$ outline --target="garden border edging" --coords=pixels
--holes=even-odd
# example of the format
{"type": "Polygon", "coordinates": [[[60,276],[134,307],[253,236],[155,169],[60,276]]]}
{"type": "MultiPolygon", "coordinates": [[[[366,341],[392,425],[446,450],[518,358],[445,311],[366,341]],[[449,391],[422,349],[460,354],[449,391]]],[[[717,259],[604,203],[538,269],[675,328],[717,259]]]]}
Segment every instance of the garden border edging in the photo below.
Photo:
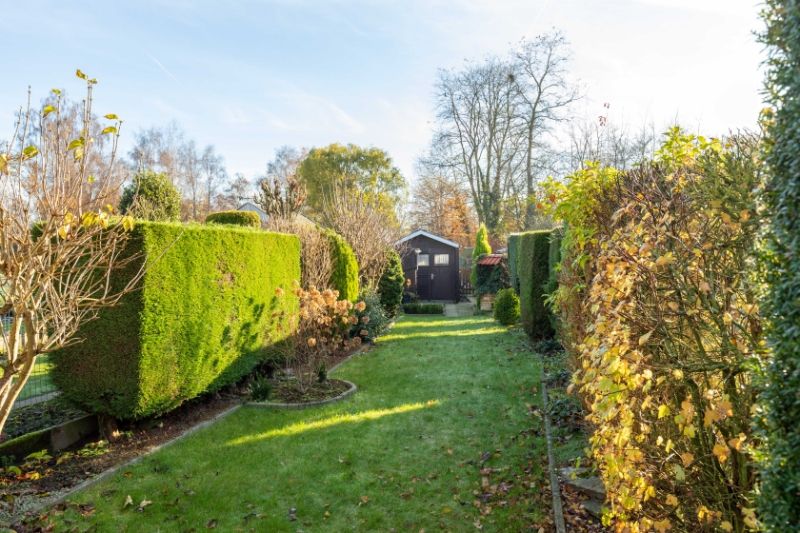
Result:
{"type": "MultiPolygon", "coordinates": [[[[351,387],[349,389],[332,398],[322,400],[318,400],[310,402],[296,403],[264,402],[250,401],[244,404],[246,405],[256,407],[268,408],[291,409],[302,409],[308,407],[320,406],[337,402],[345,399],[357,392],[358,388],[355,384],[347,380],[342,380],[339,380],[346,383],[351,387]]],[[[349,358],[357,354],[357,352],[348,357],[349,358]]]]}

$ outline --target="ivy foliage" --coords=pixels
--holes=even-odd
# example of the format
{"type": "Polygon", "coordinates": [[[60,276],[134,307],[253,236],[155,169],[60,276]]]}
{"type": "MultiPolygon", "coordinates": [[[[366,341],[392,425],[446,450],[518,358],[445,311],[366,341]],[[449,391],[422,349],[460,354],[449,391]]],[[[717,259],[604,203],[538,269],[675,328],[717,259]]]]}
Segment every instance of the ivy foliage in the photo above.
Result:
{"type": "Polygon", "coordinates": [[[763,16],[767,27],[761,39],[769,49],[767,86],[767,97],[775,109],[766,116],[768,137],[766,161],[769,169],[766,202],[771,219],[767,239],[768,248],[767,263],[770,289],[765,301],[770,321],[769,336],[773,357],[767,373],[768,383],[762,397],[764,416],[760,419],[765,441],[764,459],[761,466],[762,483],[759,507],[765,529],[776,532],[800,530],[800,267],[800,80],[797,73],[800,62],[800,5],[794,0],[767,0],[763,16]]]}

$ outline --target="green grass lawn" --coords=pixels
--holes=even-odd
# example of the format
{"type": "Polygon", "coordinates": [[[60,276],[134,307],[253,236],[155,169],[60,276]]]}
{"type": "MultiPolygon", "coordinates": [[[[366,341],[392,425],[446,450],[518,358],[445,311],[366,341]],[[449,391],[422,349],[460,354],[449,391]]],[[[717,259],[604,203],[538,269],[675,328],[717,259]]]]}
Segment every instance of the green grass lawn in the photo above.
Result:
{"type": "Polygon", "coordinates": [[[50,377],[50,372],[52,365],[47,354],[37,356],[33,372],[22,390],[18,399],[19,401],[56,391],[57,390],[50,377]]]}
{"type": "Polygon", "coordinates": [[[94,505],[94,511],[81,514],[75,504],[51,517],[59,522],[56,530],[99,531],[198,531],[213,527],[223,531],[376,531],[401,530],[498,531],[521,530],[548,514],[545,473],[546,449],[533,406],[538,405],[539,364],[518,337],[486,317],[445,317],[405,316],[371,351],[353,358],[333,374],[356,383],[360,391],[342,403],[302,410],[276,410],[246,406],[210,427],[156,453],[72,498],[70,503],[94,505]],[[478,506],[481,493],[494,494],[478,506]],[[153,502],[139,511],[142,500],[153,502]],[[128,495],[135,504],[124,506],[128,495]]]}

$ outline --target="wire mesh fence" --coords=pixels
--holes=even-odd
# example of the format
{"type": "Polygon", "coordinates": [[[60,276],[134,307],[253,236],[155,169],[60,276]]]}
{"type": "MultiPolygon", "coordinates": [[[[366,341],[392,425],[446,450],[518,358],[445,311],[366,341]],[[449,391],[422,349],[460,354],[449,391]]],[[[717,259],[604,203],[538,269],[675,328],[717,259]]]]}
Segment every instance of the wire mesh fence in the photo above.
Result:
{"type": "MultiPolygon", "coordinates": [[[[51,378],[50,373],[52,365],[47,354],[37,356],[32,373],[16,402],[16,407],[25,404],[35,403],[37,399],[43,399],[47,397],[58,390],[51,378]]],[[[13,318],[9,316],[2,316],[0,321],[5,332],[10,330],[13,318]]],[[[0,341],[0,361],[6,357],[4,345],[0,341]]]]}

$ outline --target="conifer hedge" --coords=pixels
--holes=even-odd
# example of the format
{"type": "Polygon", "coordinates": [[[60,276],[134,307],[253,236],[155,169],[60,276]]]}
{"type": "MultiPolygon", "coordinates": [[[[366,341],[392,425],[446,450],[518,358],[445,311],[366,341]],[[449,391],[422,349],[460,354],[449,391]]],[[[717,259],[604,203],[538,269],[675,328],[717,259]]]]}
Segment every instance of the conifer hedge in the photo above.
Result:
{"type": "Polygon", "coordinates": [[[230,210],[232,211],[222,211],[209,214],[205,220],[206,223],[215,224],[222,224],[235,225],[258,228],[261,228],[261,220],[257,212],[251,211],[230,210]]]}
{"type": "Polygon", "coordinates": [[[519,234],[510,234],[508,237],[507,247],[508,263],[509,276],[510,280],[510,285],[518,295],[520,291],[520,286],[518,272],[518,266],[519,244],[520,238],[519,234]]]}
{"type": "Polygon", "coordinates": [[[331,254],[333,265],[333,269],[330,281],[330,287],[339,292],[339,298],[355,302],[358,298],[360,292],[359,279],[359,267],[356,256],[351,247],[343,237],[331,230],[326,230],[326,234],[329,240],[331,247],[331,254]]]}
{"type": "Polygon", "coordinates": [[[53,353],[55,381],[67,397],[93,411],[124,419],[134,419],[166,412],[204,392],[213,391],[237,381],[269,356],[270,345],[287,337],[289,328],[286,319],[297,312],[297,300],[292,294],[291,285],[300,278],[300,244],[295,236],[241,228],[139,222],[129,242],[128,252],[141,255],[114,279],[121,286],[137,271],[142,260],[150,262],[139,289],[127,295],[114,307],[102,310],[96,320],[86,323],[78,334],[83,342],[53,353]],[[276,297],[281,288],[287,293],[281,298],[276,297]]]}
{"type": "Polygon", "coordinates": [[[770,220],[768,265],[770,288],[765,307],[770,321],[769,336],[773,359],[767,373],[767,386],[762,396],[763,408],[762,426],[765,446],[761,467],[762,481],[759,504],[762,523],[767,531],[800,531],[800,79],[797,74],[800,61],[800,6],[796,1],[768,0],[763,14],[767,28],[761,39],[769,48],[769,71],[766,85],[768,98],[775,108],[774,119],[768,122],[769,143],[767,158],[770,174],[766,198],[770,220]]]}
{"type": "Polygon", "coordinates": [[[549,272],[550,244],[551,230],[546,230],[526,232],[519,234],[519,246],[517,262],[517,274],[519,279],[521,316],[524,329],[534,339],[551,338],[554,332],[551,322],[550,313],[545,301],[546,295],[546,285],[550,276],[549,272]]]}

